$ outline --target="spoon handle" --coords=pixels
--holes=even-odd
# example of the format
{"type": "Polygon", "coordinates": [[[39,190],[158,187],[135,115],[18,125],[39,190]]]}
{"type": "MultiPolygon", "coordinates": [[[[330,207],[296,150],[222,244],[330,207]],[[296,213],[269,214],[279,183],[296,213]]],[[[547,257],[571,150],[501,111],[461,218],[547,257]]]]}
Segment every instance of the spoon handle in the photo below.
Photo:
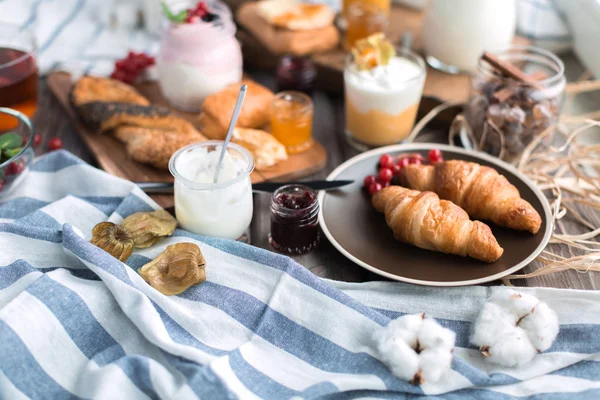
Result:
{"type": "Polygon", "coordinates": [[[212,183],[217,183],[222,163],[228,145],[231,139],[232,134],[237,122],[245,97],[247,90],[247,85],[242,84],[239,91],[236,103],[230,123],[228,128],[227,135],[224,142],[216,168],[215,175],[212,183]]]}

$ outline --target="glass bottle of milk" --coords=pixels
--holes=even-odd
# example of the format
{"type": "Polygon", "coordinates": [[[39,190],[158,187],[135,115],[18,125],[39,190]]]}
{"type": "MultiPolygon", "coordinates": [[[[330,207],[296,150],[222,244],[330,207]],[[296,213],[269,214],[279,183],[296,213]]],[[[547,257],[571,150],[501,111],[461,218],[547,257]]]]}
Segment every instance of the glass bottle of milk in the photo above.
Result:
{"type": "Polygon", "coordinates": [[[515,32],[516,22],[516,0],[430,0],[425,12],[423,27],[423,46],[428,64],[437,69],[452,73],[468,73],[476,70],[480,56],[485,51],[497,51],[508,47],[511,43],[515,32]]]}

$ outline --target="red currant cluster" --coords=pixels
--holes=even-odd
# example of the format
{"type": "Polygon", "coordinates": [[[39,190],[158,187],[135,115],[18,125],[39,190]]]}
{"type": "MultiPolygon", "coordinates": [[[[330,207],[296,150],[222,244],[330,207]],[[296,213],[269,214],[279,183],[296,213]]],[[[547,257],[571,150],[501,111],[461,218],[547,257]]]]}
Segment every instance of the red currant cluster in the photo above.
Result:
{"type": "Polygon", "coordinates": [[[128,84],[132,84],[143,71],[149,67],[155,64],[155,58],[144,53],[136,53],[130,51],[126,58],[115,61],[115,67],[110,77],[128,84]]]}
{"type": "MultiPolygon", "coordinates": [[[[425,160],[423,156],[417,153],[402,154],[395,158],[388,154],[384,154],[380,157],[378,167],[378,175],[369,175],[364,178],[363,186],[371,196],[383,188],[389,186],[394,178],[398,179],[403,168],[410,164],[424,164],[425,160]]],[[[442,152],[438,149],[431,149],[428,154],[429,163],[434,164],[443,161],[442,152]]]]}

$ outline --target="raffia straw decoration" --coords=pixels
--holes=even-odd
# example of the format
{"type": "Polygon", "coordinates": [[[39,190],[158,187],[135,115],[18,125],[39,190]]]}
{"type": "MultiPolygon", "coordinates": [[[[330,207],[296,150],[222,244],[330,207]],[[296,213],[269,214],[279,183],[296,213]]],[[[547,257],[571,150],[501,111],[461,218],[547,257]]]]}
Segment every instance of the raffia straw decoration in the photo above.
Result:
{"type": "MultiPolygon", "coordinates": [[[[583,145],[575,139],[592,127],[600,127],[600,122],[589,118],[581,118],[579,125],[569,129],[562,122],[543,131],[525,148],[516,164],[517,169],[527,176],[543,190],[551,205],[553,231],[550,244],[536,259],[542,266],[529,273],[509,275],[503,279],[504,283],[511,286],[511,279],[526,279],[568,270],[574,270],[580,273],[600,272],[600,217],[592,221],[583,217],[580,210],[586,208],[594,210],[597,214],[600,209],[600,145],[583,145]],[[584,233],[557,232],[556,226],[562,218],[569,218],[585,228],[584,233]],[[552,252],[552,244],[559,244],[569,246],[574,256],[568,258],[552,252]]],[[[456,135],[465,134],[476,151],[481,148],[464,116],[460,114],[452,122],[448,138],[451,146],[456,135]]],[[[432,110],[415,128],[411,134],[411,141],[416,137],[428,122],[432,120],[442,111],[457,104],[445,103],[432,110]]],[[[589,84],[572,86],[571,93],[579,93],[591,90],[600,90],[600,81],[594,81],[589,84]]],[[[488,130],[500,135],[502,144],[503,134],[497,126],[491,126],[488,130]]],[[[574,123],[572,118],[569,123],[574,123]]]]}

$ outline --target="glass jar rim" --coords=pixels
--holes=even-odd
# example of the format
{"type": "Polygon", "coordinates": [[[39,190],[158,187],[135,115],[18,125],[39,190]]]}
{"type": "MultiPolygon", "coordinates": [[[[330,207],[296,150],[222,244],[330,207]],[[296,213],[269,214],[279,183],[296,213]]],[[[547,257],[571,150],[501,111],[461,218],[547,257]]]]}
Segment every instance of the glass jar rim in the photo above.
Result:
{"type": "Polygon", "coordinates": [[[224,145],[224,141],[216,140],[210,140],[191,144],[180,149],[172,155],[169,161],[169,170],[175,179],[180,181],[188,188],[192,190],[213,190],[222,189],[233,185],[248,177],[253,171],[255,166],[254,159],[251,153],[243,147],[234,143],[228,143],[227,151],[233,149],[243,156],[246,161],[247,165],[246,169],[240,173],[233,179],[215,184],[211,183],[203,183],[195,182],[186,178],[180,174],[176,167],[176,161],[179,156],[185,152],[195,148],[215,146],[216,147],[224,145]]]}
{"type": "Polygon", "coordinates": [[[303,92],[291,90],[282,91],[275,94],[271,103],[271,107],[274,111],[279,107],[275,104],[279,101],[282,101],[291,102],[283,97],[287,96],[298,98],[302,100],[306,104],[300,105],[302,106],[290,113],[294,115],[303,114],[312,110],[314,106],[311,98],[303,92]]]}
{"type": "Polygon", "coordinates": [[[310,211],[310,213],[302,218],[297,219],[300,221],[305,219],[309,219],[314,216],[318,212],[319,206],[319,202],[318,198],[316,191],[309,187],[305,185],[299,184],[289,184],[279,188],[272,194],[270,207],[273,212],[281,216],[287,217],[291,217],[293,214],[305,211],[310,211]],[[279,194],[287,191],[291,189],[297,189],[308,192],[313,193],[315,201],[308,206],[303,208],[295,209],[290,209],[276,203],[275,200],[279,194]]]}
{"type": "Polygon", "coordinates": [[[346,12],[346,17],[350,16],[355,17],[359,16],[362,17],[366,17],[370,19],[385,19],[385,22],[389,22],[388,20],[388,16],[384,9],[376,5],[371,3],[355,2],[351,2],[348,6],[346,12]]]}
{"type": "Polygon", "coordinates": [[[14,23],[6,22],[2,22],[0,25],[0,29],[5,28],[13,29],[16,34],[21,35],[26,35],[31,43],[31,49],[23,49],[16,47],[13,48],[16,50],[21,50],[25,53],[15,59],[13,59],[4,63],[0,63],[0,70],[16,65],[30,57],[33,57],[36,51],[36,47],[35,38],[31,29],[24,29],[19,25],[14,23]]]}
{"type": "MultiPolygon", "coordinates": [[[[557,68],[553,75],[541,80],[536,80],[535,84],[540,85],[545,87],[552,86],[559,83],[564,79],[564,73],[565,69],[564,64],[560,58],[550,51],[535,46],[525,45],[511,45],[501,50],[492,53],[505,61],[507,56],[512,55],[516,57],[508,57],[508,60],[516,59],[517,60],[528,54],[544,58],[552,63],[557,68]]],[[[489,64],[482,59],[478,60],[478,71],[484,74],[488,77],[493,77],[497,78],[497,76],[492,74],[493,68],[490,67],[489,64]]],[[[531,86],[533,83],[525,82],[520,82],[508,77],[503,77],[503,79],[513,80],[517,84],[525,86],[531,86]]],[[[531,62],[540,64],[540,61],[531,60],[531,62]]]]}
{"type": "MultiPolygon", "coordinates": [[[[395,45],[396,53],[395,57],[401,57],[409,60],[419,67],[420,73],[408,79],[401,81],[403,83],[407,83],[423,79],[426,73],[426,65],[424,59],[420,55],[409,49],[395,45]]],[[[344,71],[350,73],[358,78],[365,79],[372,81],[376,79],[374,76],[360,75],[360,70],[353,68],[355,64],[352,53],[347,53],[346,58],[345,67],[344,71]]]]}
{"type": "Polygon", "coordinates": [[[9,159],[2,163],[0,163],[0,170],[6,167],[16,160],[20,158],[22,154],[26,152],[32,145],[34,139],[35,133],[34,129],[33,124],[29,118],[24,114],[16,110],[10,108],[0,107],[0,114],[6,114],[10,115],[14,117],[25,125],[29,131],[29,136],[27,141],[25,145],[23,145],[21,151],[9,159]]]}

